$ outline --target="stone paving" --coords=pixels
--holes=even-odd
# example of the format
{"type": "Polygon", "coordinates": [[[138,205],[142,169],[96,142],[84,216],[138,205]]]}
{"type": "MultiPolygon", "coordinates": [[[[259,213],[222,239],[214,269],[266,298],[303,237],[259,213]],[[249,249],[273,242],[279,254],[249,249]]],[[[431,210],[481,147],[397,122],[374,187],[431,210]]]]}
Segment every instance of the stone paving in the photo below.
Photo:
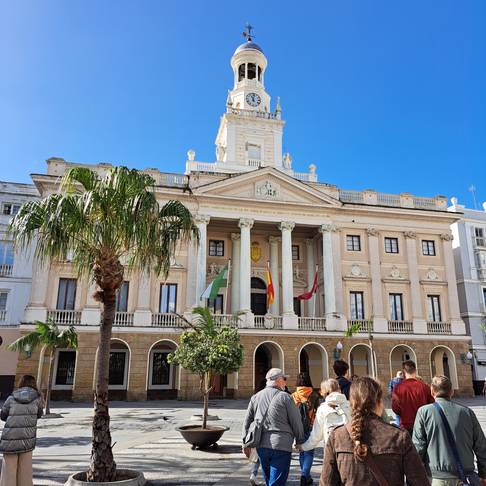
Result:
{"type": "MultiPolygon", "coordinates": [[[[183,486],[199,485],[236,486],[249,484],[249,464],[242,454],[240,438],[241,425],[248,401],[236,400],[215,400],[210,403],[210,413],[218,415],[220,419],[217,423],[230,428],[219,442],[219,448],[209,451],[193,451],[176,430],[177,426],[192,423],[189,419],[194,413],[201,413],[200,402],[163,401],[143,402],[112,402],[111,407],[111,419],[112,439],[116,443],[113,449],[118,466],[142,470],[151,486],[183,486]]],[[[53,402],[53,412],[61,413],[63,418],[39,420],[38,441],[34,456],[34,486],[59,486],[64,484],[70,473],[87,469],[90,454],[92,410],[90,404],[77,404],[62,402],[53,402]]],[[[486,399],[482,398],[460,399],[461,403],[473,407],[486,433],[486,399]]],[[[300,485],[300,478],[297,452],[293,456],[289,485],[300,485]]],[[[322,463],[322,449],[317,449],[313,470],[313,479],[318,479],[322,463]]]]}

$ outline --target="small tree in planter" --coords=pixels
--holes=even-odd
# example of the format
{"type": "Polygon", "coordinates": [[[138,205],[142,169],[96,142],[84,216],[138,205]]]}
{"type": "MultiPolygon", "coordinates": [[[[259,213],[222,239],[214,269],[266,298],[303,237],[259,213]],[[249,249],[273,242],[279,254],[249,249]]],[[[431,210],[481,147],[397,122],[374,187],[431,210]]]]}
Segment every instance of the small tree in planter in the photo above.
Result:
{"type": "Polygon", "coordinates": [[[193,310],[194,316],[192,323],[187,322],[192,329],[184,331],[181,335],[179,348],[168,356],[168,360],[171,364],[178,365],[191,372],[199,375],[200,387],[203,403],[202,430],[207,429],[208,406],[209,396],[212,389],[212,382],[215,374],[224,374],[238,371],[242,364],[243,358],[243,347],[240,342],[240,338],[236,327],[225,326],[217,327],[209,309],[204,307],[198,307],[193,310]]]}

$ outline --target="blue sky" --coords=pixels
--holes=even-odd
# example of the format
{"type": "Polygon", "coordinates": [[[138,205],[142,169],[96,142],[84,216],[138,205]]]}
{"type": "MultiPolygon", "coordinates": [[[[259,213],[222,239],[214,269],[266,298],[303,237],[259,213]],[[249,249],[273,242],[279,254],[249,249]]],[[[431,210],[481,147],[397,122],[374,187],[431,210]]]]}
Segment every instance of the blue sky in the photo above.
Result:
{"type": "Polygon", "coordinates": [[[285,120],[284,149],[292,154],[295,169],[305,171],[310,163],[316,163],[320,180],[350,189],[370,188],[388,192],[410,192],[420,195],[457,195],[462,203],[473,206],[468,186],[476,185],[478,201],[486,200],[486,2],[482,0],[411,0],[399,3],[386,0],[298,1],[200,1],[28,0],[2,3],[0,22],[0,180],[29,181],[29,173],[45,171],[45,159],[54,155],[75,162],[109,162],[141,168],[156,167],[164,171],[183,172],[187,149],[193,148],[201,161],[214,161],[214,139],[233,76],[228,62],[235,48],[242,42],[241,31],[248,20],[255,26],[256,42],[261,45],[269,61],[265,82],[273,101],[280,95],[285,120]]]}

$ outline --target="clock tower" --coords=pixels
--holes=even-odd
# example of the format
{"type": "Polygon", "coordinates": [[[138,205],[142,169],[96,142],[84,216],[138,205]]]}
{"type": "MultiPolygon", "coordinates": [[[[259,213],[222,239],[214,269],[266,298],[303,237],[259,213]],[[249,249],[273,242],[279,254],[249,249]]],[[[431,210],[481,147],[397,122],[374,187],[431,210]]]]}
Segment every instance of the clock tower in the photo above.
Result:
{"type": "Polygon", "coordinates": [[[224,163],[228,169],[237,171],[269,166],[284,168],[282,157],[282,135],[284,123],[281,119],[280,104],[278,100],[274,111],[271,110],[271,98],[265,89],[264,80],[267,61],[262,49],[254,42],[251,32],[251,26],[247,26],[247,31],[243,34],[247,41],[238,47],[231,58],[231,65],[234,75],[233,89],[227,93],[226,111],[221,118],[220,125],[216,139],[216,149],[217,163],[224,163]]]}

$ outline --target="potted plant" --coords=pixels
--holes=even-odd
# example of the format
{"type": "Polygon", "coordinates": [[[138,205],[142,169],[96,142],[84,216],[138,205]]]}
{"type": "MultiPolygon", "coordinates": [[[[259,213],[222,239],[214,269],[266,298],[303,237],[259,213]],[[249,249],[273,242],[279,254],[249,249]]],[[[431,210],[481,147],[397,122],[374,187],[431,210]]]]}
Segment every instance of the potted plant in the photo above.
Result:
{"type": "Polygon", "coordinates": [[[35,322],[36,330],[19,338],[8,346],[8,349],[12,351],[24,351],[28,349],[32,353],[38,346],[45,346],[49,354],[49,361],[48,378],[45,401],[45,417],[61,418],[61,414],[50,414],[50,399],[52,384],[53,365],[55,356],[56,349],[77,349],[78,343],[78,337],[75,328],[71,326],[61,330],[51,319],[45,323],[38,321],[35,322]]]}
{"type": "Polygon", "coordinates": [[[99,341],[94,396],[94,410],[91,459],[88,471],[75,474],[69,479],[68,484],[77,485],[95,482],[112,483],[123,480],[125,485],[140,485],[146,483],[141,472],[126,470],[117,470],[112,451],[108,395],[110,344],[116,309],[116,291],[122,286],[125,271],[152,272],[165,278],[168,274],[177,244],[191,237],[199,239],[199,233],[190,211],[179,201],[171,200],[160,206],[155,191],[155,180],[147,174],[121,166],[109,168],[101,174],[85,167],[73,167],[66,172],[61,182],[60,190],[41,199],[24,204],[12,221],[9,229],[18,248],[23,250],[36,240],[36,256],[38,264],[44,264],[65,259],[66,254],[72,253],[72,266],[80,276],[88,277],[96,283],[99,289],[93,296],[101,303],[102,311],[99,329],[99,341]]]}
{"type": "Polygon", "coordinates": [[[230,326],[216,326],[212,315],[209,309],[205,307],[198,307],[193,310],[193,317],[192,322],[185,321],[192,328],[181,333],[179,348],[168,356],[168,361],[198,375],[203,403],[202,425],[190,425],[177,428],[187,442],[196,447],[204,448],[216,443],[228,428],[219,426],[207,426],[209,395],[212,389],[213,379],[216,374],[224,374],[238,371],[243,361],[243,350],[237,328],[230,326]]]}

